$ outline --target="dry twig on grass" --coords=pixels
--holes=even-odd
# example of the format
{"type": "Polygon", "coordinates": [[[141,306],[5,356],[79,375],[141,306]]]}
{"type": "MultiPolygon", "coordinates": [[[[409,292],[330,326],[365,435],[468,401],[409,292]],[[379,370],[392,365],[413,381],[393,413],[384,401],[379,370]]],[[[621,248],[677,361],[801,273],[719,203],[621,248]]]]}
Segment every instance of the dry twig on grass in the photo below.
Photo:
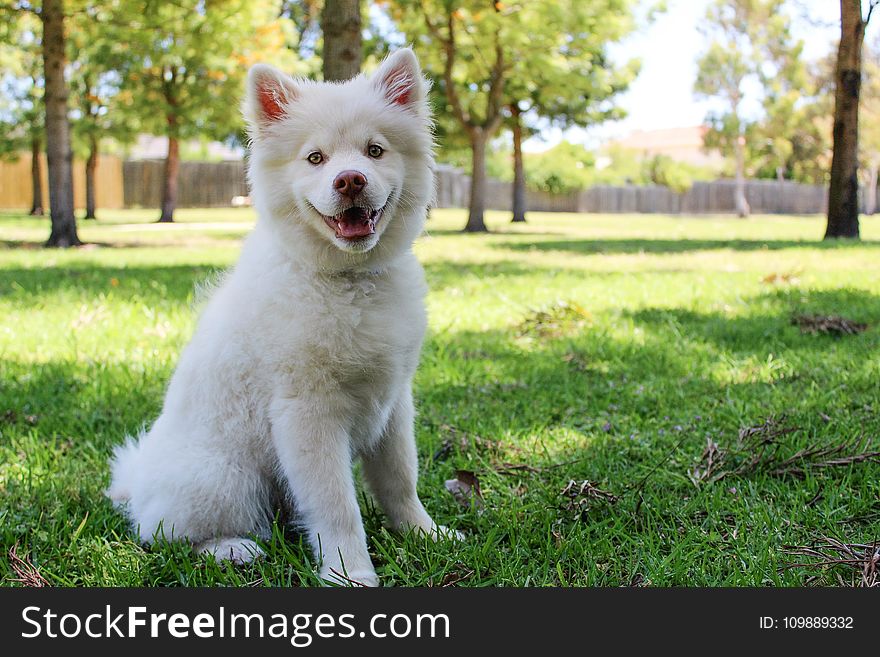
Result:
{"type": "Polygon", "coordinates": [[[729,449],[722,449],[709,438],[701,458],[701,464],[691,470],[690,477],[695,484],[718,481],[728,476],[746,476],[756,473],[804,478],[809,470],[844,466],[867,461],[880,461],[880,450],[871,450],[869,438],[862,436],[851,437],[834,443],[814,442],[790,454],[785,436],[800,430],[799,428],[787,425],[784,420],[770,417],[761,424],[741,429],[737,446],[729,449]]]}
{"type": "Polygon", "coordinates": [[[718,469],[722,467],[726,455],[711,438],[707,438],[707,445],[701,457],[701,462],[702,466],[696,466],[690,471],[689,476],[692,482],[696,484],[703,481],[711,480],[718,469]]]}
{"type": "MultiPolygon", "coordinates": [[[[783,546],[786,554],[813,557],[816,561],[786,564],[778,569],[782,571],[797,568],[820,568],[825,570],[837,566],[845,566],[855,570],[857,578],[851,581],[850,586],[869,587],[875,587],[880,586],[880,542],[876,541],[870,544],[852,544],[843,542],[833,538],[824,537],[811,546],[783,546]]],[[[838,581],[847,584],[839,576],[838,581]]],[[[809,581],[814,581],[817,577],[812,577],[809,581]]]]}
{"type": "Polygon", "coordinates": [[[8,554],[10,566],[17,577],[11,579],[11,581],[22,583],[25,587],[43,587],[50,586],[49,582],[45,579],[36,567],[29,561],[27,557],[21,557],[17,554],[18,542],[9,549],[8,554]]]}
{"type": "MultiPolygon", "coordinates": [[[[449,437],[444,439],[440,447],[433,455],[433,461],[442,461],[447,459],[456,448],[461,451],[465,451],[473,447],[480,451],[485,451],[491,454],[495,454],[501,451],[502,447],[501,442],[485,438],[478,435],[468,433],[451,425],[443,424],[438,428],[449,437]]],[[[513,451],[522,451],[517,447],[509,444],[506,448],[513,451]]]]}
{"type": "Polygon", "coordinates": [[[811,315],[797,314],[792,317],[792,324],[799,326],[802,333],[816,334],[821,333],[839,336],[846,335],[853,335],[865,331],[869,325],[865,323],[856,322],[840,316],[832,315],[811,315]]]}
{"type": "Polygon", "coordinates": [[[603,501],[612,504],[616,503],[619,498],[615,495],[597,487],[589,481],[585,480],[578,482],[571,479],[560,494],[569,500],[566,510],[573,510],[577,509],[582,510],[589,506],[592,501],[603,501]]]}

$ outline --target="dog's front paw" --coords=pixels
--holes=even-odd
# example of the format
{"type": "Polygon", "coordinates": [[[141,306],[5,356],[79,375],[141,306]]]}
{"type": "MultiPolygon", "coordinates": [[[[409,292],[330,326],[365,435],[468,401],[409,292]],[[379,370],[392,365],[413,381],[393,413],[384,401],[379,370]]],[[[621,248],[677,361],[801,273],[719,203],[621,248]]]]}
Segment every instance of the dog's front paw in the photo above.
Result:
{"type": "Polygon", "coordinates": [[[442,540],[465,541],[465,535],[463,532],[441,525],[434,524],[431,529],[429,535],[435,542],[442,540]]]}
{"type": "Polygon", "coordinates": [[[370,569],[359,570],[351,572],[347,572],[336,568],[326,566],[320,570],[320,578],[328,585],[355,587],[379,587],[379,581],[378,577],[374,570],[370,569]]]}
{"type": "Polygon", "coordinates": [[[461,532],[442,525],[436,524],[428,518],[428,521],[420,524],[409,524],[401,527],[401,532],[405,529],[414,531],[419,534],[426,536],[435,542],[443,540],[464,541],[466,536],[461,532]]]}
{"type": "Polygon", "coordinates": [[[251,562],[264,554],[263,550],[258,546],[256,542],[250,539],[236,537],[234,538],[223,538],[204,542],[198,548],[199,552],[205,554],[211,554],[218,560],[228,560],[235,564],[245,564],[251,562]]]}

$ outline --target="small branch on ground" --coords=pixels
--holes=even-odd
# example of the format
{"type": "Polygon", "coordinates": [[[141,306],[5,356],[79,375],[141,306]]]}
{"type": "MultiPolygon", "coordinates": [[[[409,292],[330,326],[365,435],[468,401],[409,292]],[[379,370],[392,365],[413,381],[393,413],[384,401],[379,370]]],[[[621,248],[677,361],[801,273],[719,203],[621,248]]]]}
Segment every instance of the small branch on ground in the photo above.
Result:
{"type": "Polygon", "coordinates": [[[10,566],[17,577],[11,579],[11,581],[18,582],[27,587],[46,587],[51,584],[46,580],[35,566],[29,561],[27,557],[21,557],[17,554],[18,542],[9,549],[8,554],[10,566]]]}
{"type": "Polygon", "coordinates": [[[705,482],[713,483],[729,476],[746,476],[759,473],[775,476],[791,476],[803,479],[808,472],[818,469],[845,466],[868,461],[880,461],[880,450],[869,450],[870,442],[865,436],[858,436],[829,443],[814,442],[789,454],[789,446],[784,437],[801,429],[786,425],[784,418],[778,419],[770,417],[763,424],[740,429],[738,446],[724,450],[709,438],[699,464],[689,472],[690,479],[696,485],[705,482]]]}
{"type": "MultiPolygon", "coordinates": [[[[847,585],[861,587],[880,587],[880,542],[876,541],[870,544],[846,543],[830,537],[824,537],[811,546],[784,546],[783,550],[790,555],[805,556],[817,559],[811,562],[787,564],[778,568],[780,572],[796,568],[817,569],[827,570],[837,566],[845,566],[855,570],[858,578],[853,580],[847,585]]],[[[838,581],[843,584],[848,584],[838,575],[838,581]]]]}
{"type": "Polygon", "coordinates": [[[799,314],[792,317],[792,323],[800,328],[802,333],[806,333],[815,335],[820,333],[838,336],[849,335],[854,335],[865,331],[870,326],[866,323],[856,322],[840,316],[832,315],[803,315],[799,314]]]}
{"type": "Polygon", "coordinates": [[[570,480],[560,494],[569,500],[566,510],[583,510],[587,507],[594,501],[602,501],[611,504],[615,504],[619,498],[615,495],[599,488],[589,481],[585,480],[578,482],[574,480],[570,480]]]}

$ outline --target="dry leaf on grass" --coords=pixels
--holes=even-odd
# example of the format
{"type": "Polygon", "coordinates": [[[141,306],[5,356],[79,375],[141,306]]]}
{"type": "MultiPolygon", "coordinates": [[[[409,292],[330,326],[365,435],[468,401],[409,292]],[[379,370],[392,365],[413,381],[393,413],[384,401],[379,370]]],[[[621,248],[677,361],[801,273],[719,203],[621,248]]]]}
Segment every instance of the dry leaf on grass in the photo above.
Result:
{"type": "Polygon", "coordinates": [[[533,335],[544,338],[554,338],[575,332],[589,323],[593,316],[585,309],[577,303],[569,301],[558,301],[555,305],[545,310],[532,311],[519,325],[519,335],[533,335]]]}
{"type": "Polygon", "coordinates": [[[769,274],[761,279],[764,284],[796,284],[799,280],[799,272],[779,273],[773,273],[769,274]]]}
{"type": "Polygon", "coordinates": [[[651,581],[647,579],[640,573],[635,573],[630,580],[628,584],[622,585],[625,587],[631,587],[636,588],[647,587],[651,586],[651,581]]]}
{"type": "Polygon", "coordinates": [[[868,328],[868,324],[853,321],[840,316],[832,315],[799,315],[792,316],[792,324],[799,326],[802,333],[817,334],[821,333],[839,336],[846,335],[852,335],[860,333],[864,331],[868,328]]]}
{"type": "Polygon", "coordinates": [[[445,488],[453,495],[457,502],[466,508],[482,508],[484,505],[478,477],[474,472],[465,470],[456,470],[456,479],[450,479],[445,482],[445,488]]]}
{"type": "Polygon", "coordinates": [[[451,587],[456,586],[461,582],[465,581],[470,578],[475,574],[475,571],[459,563],[455,567],[453,570],[447,573],[439,584],[440,587],[451,587]]]}

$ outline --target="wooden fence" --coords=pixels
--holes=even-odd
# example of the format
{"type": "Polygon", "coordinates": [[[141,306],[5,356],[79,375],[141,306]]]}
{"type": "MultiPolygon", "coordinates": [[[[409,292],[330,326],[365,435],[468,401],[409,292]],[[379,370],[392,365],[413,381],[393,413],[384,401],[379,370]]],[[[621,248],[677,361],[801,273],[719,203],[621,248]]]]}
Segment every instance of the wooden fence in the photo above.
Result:
{"type": "MultiPolygon", "coordinates": [[[[31,153],[23,153],[14,161],[0,161],[0,209],[30,210],[33,198],[31,166],[31,153]]],[[[96,174],[96,203],[98,208],[115,209],[123,207],[123,167],[121,159],[115,156],[106,155],[99,157],[96,174]]],[[[85,163],[77,160],[73,167],[74,201],[75,207],[79,209],[85,208],[85,163]]],[[[41,159],[43,207],[48,209],[48,178],[45,155],[41,159]]]]}
{"type": "MultiPolygon", "coordinates": [[[[527,190],[527,209],[533,211],[603,213],[643,213],[692,214],[735,213],[734,194],[735,182],[730,179],[710,182],[696,182],[686,193],[677,193],[665,187],[653,185],[597,186],[571,193],[555,195],[539,191],[527,190]]],[[[746,181],[746,197],[754,213],[778,214],[810,214],[825,213],[827,206],[827,188],[823,186],[805,185],[789,181],[761,180],[746,181]]],[[[469,199],[470,177],[456,169],[440,166],[437,173],[436,207],[466,207],[469,199]]],[[[512,183],[489,179],[487,187],[486,208],[510,211],[512,207],[512,183]]]]}
{"type": "MultiPolygon", "coordinates": [[[[230,207],[233,197],[248,195],[244,161],[200,162],[186,161],[180,163],[178,183],[178,207],[230,207]]],[[[133,160],[123,163],[124,201],[126,207],[159,207],[161,203],[164,160],[133,160]]]]}
{"type": "MultiPolygon", "coordinates": [[[[696,183],[686,193],[676,193],[663,186],[598,186],[572,193],[555,195],[530,189],[527,194],[527,210],[554,212],[704,214],[734,212],[734,182],[730,180],[696,183]]],[[[164,162],[160,160],[121,161],[114,156],[103,156],[99,162],[96,190],[98,208],[143,207],[158,208],[161,202],[164,162]]],[[[206,162],[187,162],[180,163],[178,187],[178,207],[230,207],[233,198],[248,195],[244,161],[206,162]]],[[[753,212],[772,214],[820,214],[827,210],[827,187],[804,185],[788,181],[753,180],[746,183],[746,195],[753,212]]],[[[0,162],[0,208],[28,209],[31,203],[30,155],[25,153],[17,162],[0,162]]],[[[467,207],[469,198],[471,178],[459,170],[446,166],[439,166],[436,175],[435,207],[467,207]]],[[[512,203],[512,183],[489,179],[485,207],[492,209],[510,211],[512,203]]],[[[84,165],[77,161],[74,168],[75,200],[77,207],[84,207],[84,165]]],[[[47,188],[44,165],[44,195],[47,188]]]]}
{"type": "MultiPolygon", "coordinates": [[[[695,183],[686,193],[676,193],[665,187],[655,186],[594,187],[576,194],[578,212],[617,213],[649,213],[692,214],[735,213],[734,195],[736,182],[728,179],[717,181],[695,183]]],[[[827,208],[827,187],[807,185],[787,181],[752,180],[746,183],[745,194],[753,213],[764,214],[823,214],[827,208]]]]}

